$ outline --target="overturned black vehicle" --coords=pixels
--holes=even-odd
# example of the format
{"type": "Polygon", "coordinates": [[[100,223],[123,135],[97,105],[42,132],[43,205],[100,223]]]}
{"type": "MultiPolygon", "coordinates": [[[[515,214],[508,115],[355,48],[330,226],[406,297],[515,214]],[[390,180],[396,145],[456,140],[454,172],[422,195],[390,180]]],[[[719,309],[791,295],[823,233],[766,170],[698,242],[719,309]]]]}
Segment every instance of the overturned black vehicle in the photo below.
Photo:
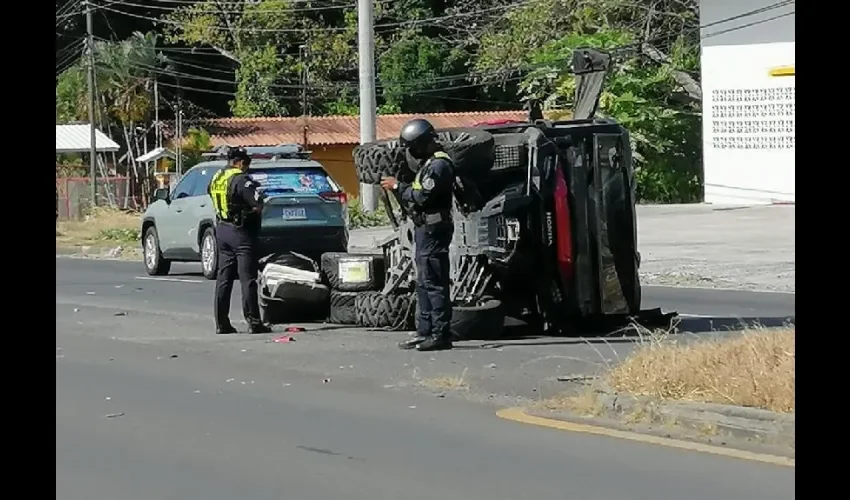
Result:
{"type": "MultiPolygon", "coordinates": [[[[456,169],[454,224],[455,230],[451,253],[452,269],[453,331],[459,338],[489,338],[501,335],[506,316],[522,319],[536,331],[552,335],[612,332],[636,322],[669,325],[675,313],[662,314],[660,310],[642,311],[635,206],[635,182],[628,131],[613,120],[594,117],[610,61],[610,55],[591,49],[575,50],[573,64],[578,89],[571,121],[534,121],[437,130],[441,144],[454,161],[456,169]]],[[[413,226],[403,208],[385,192],[383,201],[396,230],[383,244],[386,274],[382,292],[373,292],[369,300],[358,301],[357,315],[373,326],[411,327],[416,315],[410,306],[414,301],[413,226]]],[[[361,183],[377,184],[383,175],[411,178],[418,166],[395,141],[378,141],[355,148],[355,161],[361,183]]]]}

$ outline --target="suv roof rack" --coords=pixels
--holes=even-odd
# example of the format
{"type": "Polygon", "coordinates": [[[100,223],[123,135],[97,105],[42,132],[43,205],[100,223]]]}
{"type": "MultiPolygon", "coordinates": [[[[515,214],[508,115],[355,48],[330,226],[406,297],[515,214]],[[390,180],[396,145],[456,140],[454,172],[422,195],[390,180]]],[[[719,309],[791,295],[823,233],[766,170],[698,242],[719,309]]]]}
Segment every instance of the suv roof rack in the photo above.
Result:
{"type": "MultiPolygon", "coordinates": [[[[311,151],[305,151],[301,145],[297,144],[281,144],[276,146],[253,146],[245,147],[247,154],[253,159],[268,159],[272,160],[287,159],[296,159],[307,160],[311,159],[311,151]]],[[[229,149],[234,146],[223,145],[210,152],[202,153],[202,156],[213,158],[226,158],[229,149]]]]}

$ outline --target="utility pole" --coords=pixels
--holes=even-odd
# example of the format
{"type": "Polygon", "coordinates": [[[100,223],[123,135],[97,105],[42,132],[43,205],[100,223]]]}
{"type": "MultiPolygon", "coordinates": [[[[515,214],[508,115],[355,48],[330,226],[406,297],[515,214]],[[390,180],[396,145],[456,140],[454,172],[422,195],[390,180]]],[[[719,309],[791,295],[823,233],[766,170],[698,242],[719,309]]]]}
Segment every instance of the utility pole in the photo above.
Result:
{"type": "Polygon", "coordinates": [[[96,175],[97,153],[95,115],[95,61],[94,46],[92,0],[87,0],[85,12],[86,16],[88,61],[88,116],[90,127],[90,170],[91,192],[91,200],[92,208],[97,206],[97,194],[96,175]]]}
{"type": "Polygon", "coordinates": [[[307,45],[305,44],[300,46],[302,63],[302,113],[304,122],[303,125],[303,138],[302,145],[305,151],[308,149],[308,133],[309,127],[308,120],[309,112],[308,107],[307,90],[309,74],[309,54],[307,45]]]}
{"type": "Polygon", "coordinates": [[[158,85],[158,81],[155,77],[154,84],[154,103],[155,111],[154,109],[155,140],[156,147],[158,148],[162,146],[161,135],[160,131],[159,110],[159,98],[158,85]]]}
{"type": "MultiPolygon", "coordinates": [[[[359,63],[360,117],[360,144],[371,142],[376,139],[376,105],[374,59],[373,0],[358,0],[358,41],[359,63]]],[[[360,183],[360,199],[362,207],[366,212],[371,212],[377,209],[378,193],[378,186],[360,183]]]]}
{"type": "Polygon", "coordinates": [[[176,135],[175,139],[176,166],[177,174],[182,176],[182,137],[183,133],[182,128],[182,118],[183,114],[182,107],[182,99],[178,98],[176,117],[176,135]]]}

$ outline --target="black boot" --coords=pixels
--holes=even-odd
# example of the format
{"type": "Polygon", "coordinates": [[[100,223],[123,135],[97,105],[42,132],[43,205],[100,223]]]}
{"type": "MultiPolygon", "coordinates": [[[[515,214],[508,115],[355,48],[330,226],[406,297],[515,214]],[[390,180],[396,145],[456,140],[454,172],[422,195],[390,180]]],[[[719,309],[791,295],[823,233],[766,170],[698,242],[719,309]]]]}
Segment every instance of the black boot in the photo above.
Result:
{"type": "Polygon", "coordinates": [[[431,336],[422,342],[416,345],[416,349],[422,352],[446,350],[452,349],[452,342],[450,336],[431,336]]]}
{"type": "Polygon", "coordinates": [[[249,326],[250,333],[255,334],[259,334],[272,333],[273,331],[268,325],[261,323],[257,323],[249,326]]]}
{"type": "Polygon", "coordinates": [[[406,340],[398,343],[398,347],[403,350],[410,350],[416,348],[420,344],[424,342],[431,337],[419,334],[417,334],[406,340]]]}
{"type": "Polygon", "coordinates": [[[216,334],[234,334],[239,332],[232,326],[233,325],[228,324],[224,325],[218,325],[216,328],[216,334]]]}

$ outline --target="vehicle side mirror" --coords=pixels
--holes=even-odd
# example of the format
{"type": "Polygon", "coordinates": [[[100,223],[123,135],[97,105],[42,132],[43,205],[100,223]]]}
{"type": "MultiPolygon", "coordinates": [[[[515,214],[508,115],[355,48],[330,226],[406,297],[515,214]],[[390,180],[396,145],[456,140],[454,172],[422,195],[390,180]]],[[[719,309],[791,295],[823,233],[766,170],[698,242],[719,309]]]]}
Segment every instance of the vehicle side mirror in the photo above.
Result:
{"type": "Polygon", "coordinates": [[[154,201],[161,200],[165,201],[166,203],[170,203],[170,193],[168,188],[159,188],[154,191],[153,195],[154,201]]]}

